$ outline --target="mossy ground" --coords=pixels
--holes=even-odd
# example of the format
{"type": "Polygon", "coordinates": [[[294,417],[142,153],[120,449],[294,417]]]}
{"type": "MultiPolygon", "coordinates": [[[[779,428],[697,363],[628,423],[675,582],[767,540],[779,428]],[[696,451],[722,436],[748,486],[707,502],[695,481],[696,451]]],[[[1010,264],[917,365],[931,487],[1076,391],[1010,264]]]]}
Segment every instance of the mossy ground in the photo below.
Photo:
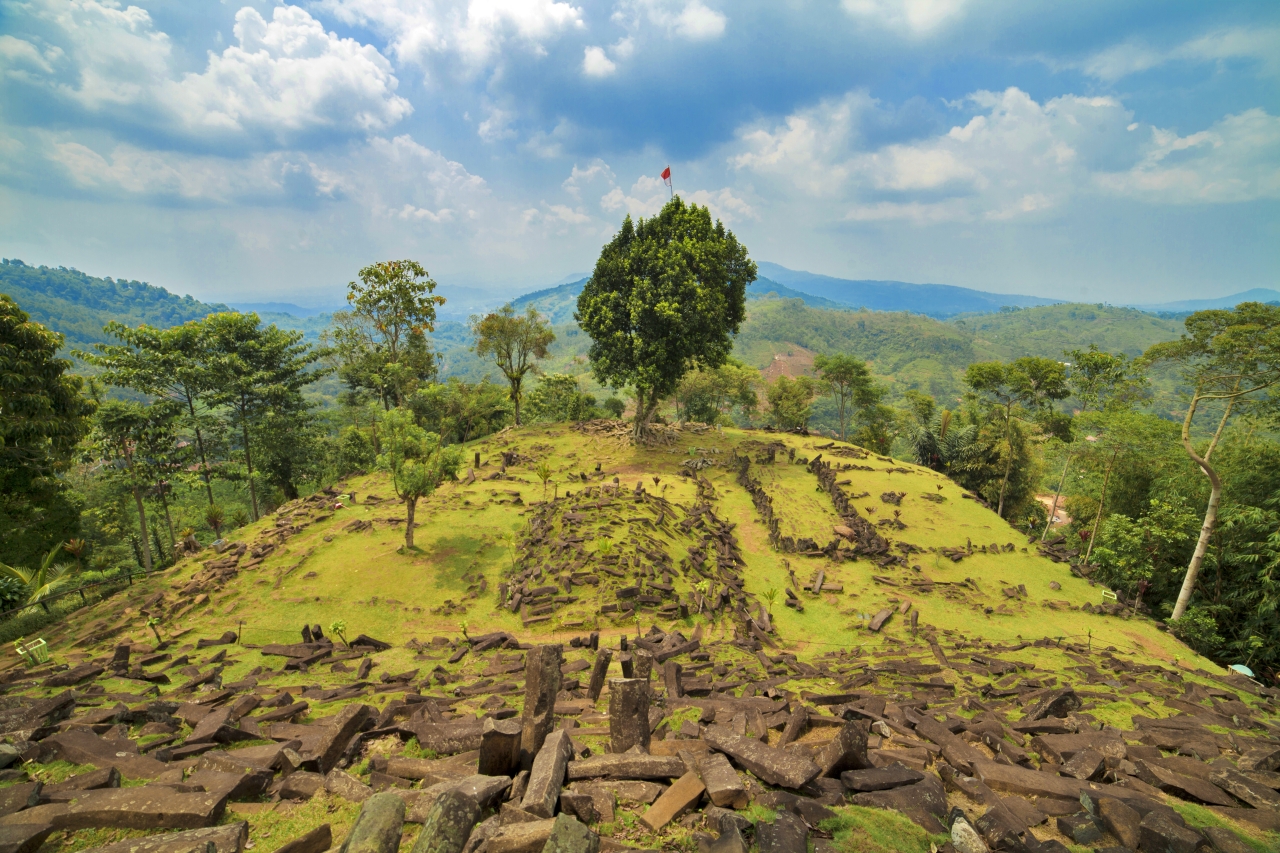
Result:
{"type": "MultiPolygon", "coordinates": [[[[922,624],[959,635],[1006,643],[1047,637],[1126,652],[1137,659],[1219,671],[1148,620],[1083,613],[1080,604],[1102,602],[1102,589],[1037,554],[1019,533],[940,474],[893,460],[870,457],[857,463],[872,469],[841,472],[858,508],[874,520],[896,509],[878,498],[886,491],[907,492],[898,510],[905,529],[888,531],[891,538],[925,548],[1015,544],[1013,553],[975,553],[957,563],[937,553],[912,554],[912,568],[881,569],[867,560],[846,563],[773,551],[748,495],[725,463],[745,442],[780,441],[811,459],[828,440],[726,429],[681,434],[672,446],[634,447],[629,441],[554,426],[509,430],[465,446],[467,459],[480,454],[479,480],[469,486],[450,483],[419,505],[415,550],[404,549],[403,506],[396,502],[387,476],[376,474],[351,478],[341,485],[356,501],[294,535],[257,567],[244,570],[206,604],[160,626],[161,634],[185,641],[237,629],[247,645],[297,641],[301,625],[345,621],[348,637],[363,632],[396,645],[376,658],[382,672],[443,665],[448,651],[415,653],[404,646],[411,638],[458,637],[464,621],[471,633],[505,630],[549,641],[563,641],[595,626],[606,636],[637,629],[579,609],[558,614],[560,618],[588,618],[587,624],[566,629],[558,620],[524,629],[518,615],[498,606],[496,589],[513,565],[515,541],[544,490],[528,462],[508,468],[511,479],[483,480],[499,468],[501,451],[515,451],[552,466],[547,495],[579,490],[596,468],[629,489],[638,480],[673,503],[690,506],[695,484],[679,472],[684,460],[706,458],[714,464],[702,472],[716,489],[716,512],[733,523],[746,560],[746,589],[763,600],[770,589],[781,591],[789,580],[788,565],[802,585],[820,568],[844,591],[815,596],[803,591],[804,613],[781,606],[780,593],[772,610],[783,647],[804,657],[855,647],[880,648],[909,630],[906,617],[895,616],[880,634],[866,630],[867,618],[882,608],[911,605],[922,624]],[[1008,599],[1000,590],[1023,584],[1026,598],[1008,599]],[[909,585],[924,578],[938,582],[928,594],[909,585]],[[345,531],[356,520],[373,522],[372,530],[345,531]],[[481,577],[487,592],[473,595],[481,577]]],[[[146,642],[150,635],[138,605],[149,594],[183,585],[201,566],[208,553],[131,588],[116,598],[83,609],[46,633],[56,657],[72,652],[69,641],[95,620],[122,629],[116,638],[146,642]]],[[[765,472],[784,526],[826,542],[835,516],[811,473],[781,453],[775,466],[753,465],[752,472],[765,472]]],[[[233,681],[257,666],[279,663],[248,649],[233,649],[222,680],[233,681]]],[[[1063,656],[1031,647],[1007,656],[1052,671],[1063,666],[1063,656]]],[[[661,621],[689,632],[700,622],[712,638],[733,627],[696,613],[683,622],[661,621]]],[[[257,542],[276,522],[271,516],[229,535],[232,541],[257,542]]],[[[315,682],[299,672],[278,680],[284,687],[315,682]]],[[[1105,713],[1132,714],[1128,701],[1105,713]]],[[[317,704],[311,714],[323,716],[329,710],[317,704]]],[[[354,673],[332,679],[354,681],[354,673]]]]}
{"type": "MultiPolygon", "coordinates": [[[[781,594],[772,609],[781,647],[803,659],[859,647],[875,653],[891,653],[911,631],[908,618],[896,615],[879,634],[867,630],[867,618],[881,609],[909,607],[939,635],[1011,645],[1046,638],[1086,648],[1113,648],[1138,663],[1178,663],[1189,680],[1196,669],[1221,672],[1149,621],[1083,612],[1080,605],[1102,603],[1102,590],[1036,553],[1019,533],[934,471],[871,456],[856,462],[872,470],[840,471],[843,487],[873,523],[898,511],[905,529],[887,531],[888,537],[927,550],[912,555],[907,566],[883,568],[869,561],[842,562],[773,551],[765,526],[726,461],[747,443],[780,441],[811,459],[828,440],[726,429],[683,433],[669,446],[637,448],[628,442],[559,426],[510,430],[466,446],[466,459],[482,456],[476,483],[450,483],[419,506],[415,549],[404,549],[403,510],[382,473],[352,478],[341,485],[356,500],[294,535],[257,567],[246,568],[202,605],[165,619],[159,631],[181,645],[236,630],[246,645],[227,647],[223,683],[241,680],[257,666],[279,671],[281,658],[262,655],[254,646],[298,641],[301,625],[344,621],[348,638],[363,633],[393,643],[393,649],[374,655],[374,676],[418,670],[420,679],[437,666],[467,681],[478,679],[489,662],[469,655],[450,665],[450,646],[428,644],[433,637],[458,638],[465,622],[471,635],[504,629],[529,640],[562,642],[595,627],[607,637],[638,628],[597,614],[585,602],[558,612],[554,621],[524,628],[518,615],[499,606],[496,589],[513,567],[516,543],[545,487],[532,472],[539,460],[553,468],[546,497],[606,482],[631,490],[637,481],[674,504],[693,506],[696,484],[679,473],[686,459],[711,461],[701,473],[715,490],[714,512],[735,524],[747,590],[761,600],[790,583],[789,569],[802,586],[820,569],[844,591],[815,596],[802,590],[803,614],[782,606],[781,594]],[[926,549],[1010,544],[1013,552],[973,553],[958,563],[926,549]],[[483,479],[498,470],[502,450],[536,460],[511,466],[503,480],[483,479]],[[887,491],[907,493],[897,508],[879,500],[887,491]],[[1001,590],[1022,584],[1028,594],[1010,599],[1001,590]],[[372,521],[372,529],[347,532],[355,521],[372,521]],[[933,580],[930,593],[911,583],[933,580]],[[427,644],[419,651],[406,645],[415,638],[427,644]],[[567,628],[564,619],[587,621],[567,628]]],[[[47,633],[56,663],[101,655],[121,640],[151,641],[141,603],[159,590],[172,599],[210,557],[202,554],[107,601],[83,609],[47,633]],[[109,634],[95,644],[73,645],[96,624],[109,634]]],[[[783,454],[773,466],[753,465],[783,522],[783,534],[828,541],[837,518],[812,473],[783,454]]],[[[244,804],[227,814],[250,819],[256,853],[266,853],[320,823],[329,822],[340,840],[357,808],[324,795],[301,805],[244,804]]],[[[837,840],[849,850],[926,850],[931,839],[899,815],[874,810],[843,808],[837,840]]],[[[1096,718],[1129,729],[1133,713],[1166,715],[1174,712],[1146,693],[1090,703],[1096,718]]],[[[1075,683],[1077,662],[1055,645],[1000,652],[999,656],[1075,683]]],[[[733,624],[697,612],[684,620],[656,620],[689,633],[701,624],[706,639],[732,638],[733,624]]],[[[272,687],[304,689],[320,680],[317,673],[291,672],[272,677],[272,687]]],[[[258,542],[277,524],[273,516],[230,534],[232,541],[258,542]]],[[[621,812],[614,833],[632,843],[643,841],[633,813],[621,812]]],[[[657,841],[676,848],[693,844],[686,831],[672,825],[657,841]]],[[[109,692],[137,692],[138,682],[104,677],[97,682],[109,692]]],[[[303,722],[328,717],[342,704],[313,701],[303,722]]],[[[730,667],[747,654],[726,643],[715,660],[730,667]]],[[[327,687],[356,681],[353,669],[321,676],[327,687]]],[[[796,679],[782,689],[834,689],[835,683],[796,679]]],[[[40,772],[54,782],[77,769],[48,764],[40,772]]],[[[68,853],[94,845],[77,838],[56,849],[68,853]]],[[[588,650],[565,648],[568,661],[593,657],[588,650]]],[[[393,697],[384,692],[360,700],[380,707],[393,697]]],[[[481,697],[458,702],[454,709],[477,711],[481,697]]],[[[508,707],[521,708],[519,691],[503,695],[508,707]]],[[[603,739],[587,737],[588,746],[604,748],[603,739]]],[[[1237,826],[1260,844],[1267,840],[1237,826]]],[[[96,845],[116,838],[94,835],[96,845]]],[[[655,620],[644,614],[642,630],[655,620]]]]}

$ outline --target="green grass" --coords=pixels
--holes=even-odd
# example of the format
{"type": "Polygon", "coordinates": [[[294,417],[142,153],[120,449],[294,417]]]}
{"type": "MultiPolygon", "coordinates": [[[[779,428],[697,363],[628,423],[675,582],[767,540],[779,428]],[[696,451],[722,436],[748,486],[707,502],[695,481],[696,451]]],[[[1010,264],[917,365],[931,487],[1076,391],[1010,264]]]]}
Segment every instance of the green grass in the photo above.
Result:
{"type": "Polygon", "coordinates": [[[96,767],[88,765],[77,765],[67,761],[58,760],[40,764],[30,764],[26,766],[30,778],[48,784],[60,783],[73,776],[94,771],[96,767]]]}
{"type": "Polygon", "coordinates": [[[247,819],[249,823],[249,842],[253,844],[255,853],[269,853],[325,823],[330,823],[334,847],[340,845],[354,823],[361,805],[328,795],[322,791],[309,800],[299,803],[281,802],[271,809],[245,814],[228,809],[220,823],[227,824],[247,819]]]}
{"type": "MultiPolygon", "coordinates": [[[[627,441],[586,436],[566,426],[537,426],[508,431],[467,445],[466,460],[479,451],[485,463],[480,476],[496,471],[501,450],[516,450],[536,461],[510,467],[511,480],[448,484],[418,507],[417,551],[402,552],[403,527],[382,520],[403,517],[403,506],[391,500],[371,505],[369,495],[392,498],[391,484],[383,474],[353,478],[343,485],[358,496],[356,504],[300,531],[257,567],[244,570],[206,605],[162,624],[164,637],[181,636],[179,645],[243,627],[242,641],[253,644],[298,642],[302,623],[346,622],[348,638],[363,632],[395,644],[392,650],[374,655],[374,676],[417,668],[421,678],[437,664],[470,680],[479,676],[480,664],[469,657],[449,666],[447,649],[430,650],[425,660],[404,646],[411,638],[458,637],[463,620],[473,635],[497,629],[559,642],[597,627],[607,636],[636,629],[595,614],[593,591],[559,616],[584,622],[568,629],[555,622],[524,630],[518,616],[498,606],[496,590],[511,568],[510,538],[522,530],[543,489],[531,469],[543,459],[553,468],[552,485],[562,494],[584,488],[579,473],[600,469],[630,491],[638,479],[676,505],[692,506],[694,483],[677,472],[691,451],[723,464],[738,446],[763,436],[734,429],[682,435],[673,446],[636,448],[627,441]],[[355,520],[373,521],[373,530],[345,532],[355,520]],[[482,577],[488,590],[475,598],[467,593],[482,577]],[[439,612],[446,598],[465,612],[439,612]],[[504,502],[516,492],[522,504],[504,502]]],[[[996,642],[1055,638],[1116,648],[1142,662],[1179,660],[1184,669],[1218,670],[1148,621],[1083,613],[1080,604],[1101,601],[1101,590],[1024,547],[1025,539],[992,512],[963,497],[959,487],[932,471],[875,457],[853,461],[872,470],[839,472],[851,494],[871,493],[853,503],[874,522],[893,513],[878,497],[887,490],[907,492],[899,509],[906,530],[890,531],[891,538],[925,548],[1014,543],[1013,553],[975,553],[958,563],[929,552],[911,555],[911,567],[880,568],[866,561],[838,562],[774,552],[747,494],[724,465],[703,471],[717,493],[715,511],[732,522],[746,561],[745,588],[757,597],[788,585],[788,565],[803,586],[819,568],[845,588],[841,594],[801,594],[804,614],[775,603],[773,612],[783,647],[804,657],[839,648],[876,647],[908,632],[907,618],[895,615],[880,636],[867,632],[863,617],[909,601],[924,626],[996,642]],[[1029,590],[1026,600],[1006,599],[999,590],[1022,583],[1029,590]],[[915,590],[909,582],[926,577],[939,583],[930,594],[915,590]],[[925,501],[923,494],[940,494],[945,502],[925,501]],[[888,577],[895,585],[880,584],[872,576],[888,577]],[[978,590],[960,585],[972,578],[978,590]]],[[[79,626],[100,620],[124,629],[99,645],[102,650],[125,639],[151,640],[139,604],[157,590],[169,595],[202,567],[192,560],[134,586],[107,602],[85,608],[46,635],[56,655],[64,655],[79,626]]],[[[753,465],[752,472],[790,496],[774,500],[785,530],[806,530],[823,544],[830,538],[831,504],[804,467],[781,461],[773,466],[753,465]]],[[[232,647],[223,682],[242,679],[257,665],[279,671],[283,659],[232,647]]],[[[1038,674],[1058,672],[1066,660],[1059,651],[1030,648],[1009,656],[1036,665],[1038,674]]],[[[710,639],[729,628],[703,614],[677,621],[645,616],[642,630],[655,620],[688,633],[700,623],[710,639]]],[[[811,459],[827,439],[769,435],[811,459]]],[[[235,532],[235,540],[253,543],[275,524],[274,516],[235,532]]],[[[316,673],[288,673],[272,680],[277,689],[315,684],[316,673]]],[[[663,541],[677,565],[689,541],[678,533],[663,541]]],[[[356,673],[331,674],[320,664],[325,684],[353,683],[356,673]]],[[[626,531],[626,524],[586,530],[595,540],[626,531]]],[[[340,703],[313,704],[309,718],[335,713],[340,703]]],[[[106,689],[134,690],[135,684],[108,678],[106,689]]],[[[1103,716],[1134,713],[1128,705],[1102,708],[1103,716]]],[[[684,592],[693,581],[679,574],[676,590],[684,592]]],[[[519,695],[506,697],[510,708],[520,705],[519,695]]],[[[213,653],[192,653],[196,662],[213,653]]]]}
{"type": "Polygon", "coordinates": [[[1214,826],[1224,828],[1233,832],[1242,840],[1260,853],[1268,853],[1280,849],[1280,833],[1264,831],[1245,823],[1237,822],[1221,817],[1205,806],[1187,802],[1173,798],[1168,798],[1170,804],[1183,818],[1189,826],[1195,827],[1214,826]]]}
{"type": "Polygon", "coordinates": [[[859,806],[835,807],[838,817],[821,822],[820,828],[833,833],[833,838],[839,849],[853,853],[929,853],[931,844],[941,845],[950,839],[947,835],[931,835],[899,812],[859,806]]]}

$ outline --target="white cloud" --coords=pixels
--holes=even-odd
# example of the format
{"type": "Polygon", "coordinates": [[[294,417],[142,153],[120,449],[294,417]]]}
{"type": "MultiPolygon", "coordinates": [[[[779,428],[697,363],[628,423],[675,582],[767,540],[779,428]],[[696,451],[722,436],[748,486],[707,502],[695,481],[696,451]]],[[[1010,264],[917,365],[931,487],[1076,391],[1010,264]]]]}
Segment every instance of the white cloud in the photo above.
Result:
{"type": "Polygon", "coordinates": [[[695,41],[716,39],[722,35],[727,25],[727,17],[722,13],[709,7],[701,0],[623,0],[618,4],[612,17],[613,21],[635,31],[645,21],[666,31],[668,34],[695,41]]]}
{"type": "Polygon", "coordinates": [[[1182,137],[1172,131],[1152,127],[1150,144],[1142,160],[1128,171],[1098,175],[1098,182],[1106,190],[1152,202],[1172,204],[1237,203],[1263,198],[1280,199],[1280,117],[1273,116],[1260,109],[1252,109],[1240,114],[1228,116],[1208,129],[1182,137]]]}
{"type": "Polygon", "coordinates": [[[1246,59],[1258,61],[1269,74],[1280,73],[1280,28],[1257,27],[1253,28],[1230,28],[1211,32],[1170,48],[1159,48],[1142,41],[1130,41],[1114,45],[1096,53],[1081,62],[1068,65],[1079,68],[1094,77],[1110,82],[1173,62],[1217,62],[1246,59]]]}
{"type": "Polygon", "coordinates": [[[698,190],[688,195],[682,194],[688,202],[708,207],[713,218],[720,219],[730,224],[746,219],[758,220],[760,216],[750,203],[736,195],[730,188],[723,188],[717,191],[698,190]]]}
{"type": "Polygon", "coordinates": [[[76,186],[108,198],[167,200],[206,206],[298,205],[305,207],[320,202],[350,201],[376,219],[429,224],[445,224],[473,220],[492,207],[486,182],[459,164],[403,135],[392,138],[377,137],[319,156],[290,151],[245,158],[228,158],[142,150],[129,145],[117,145],[102,154],[81,142],[48,136],[41,146],[76,186]]]}
{"type": "Polygon", "coordinates": [[[843,0],[843,6],[854,18],[878,27],[903,31],[913,34],[928,34],[961,14],[968,0],[843,0]]]}
{"type": "MultiPolygon", "coordinates": [[[[373,47],[328,32],[303,9],[293,6],[276,6],[268,23],[253,7],[242,8],[235,16],[236,44],[209,56],[205,71],[176,76],[169,37],[156,29],[147,11],[133,5],[123,9],[113,0],[36,0],[17,8],[33,22],[45,25],[54,44],[40,52],[47,65],[27,79],[95,114],[203,140],[251,138],[279,143],[312,132],[366,133],[391,127],[413,110],[407,100],[395,94],[398,82],[388,61],[373,47]]],[[[5,42],[5,55],[31,60],[34,44],[11,38],[5,42]]]]}
{"type": "Polygon", "coordinates": [[[616,186],[602,196],[600,202],[601,208],[610,213],[624,213],[637,217],[649,217],[659,212],[668,199],[668,189],[660,177],[641,176],[632,186],[629,193],[616,186]]]}
{"type": "Polygon", "coordinates": [[[235,159],[144,150],[121,143],[103,155],[80,142],[51,139],[46,149],[48,158],[63,168],[74,185],[110,197],[135,197],[218,205],[237,203],[265,204],[337,198],[342,194],[342,181],[335,173],[322,168],[305,155],[292,152],[277,152],[249,159],[235,159]]]}
{"type": "Polygon", "coordinates": [[[45,57],[35,45],[10,35],[0,35],[0,66],[4,69],[6,76],[22,79],[27,78],[31,72],[49,74],[54,70],[50,60],[57,57],[45,57]]]}
{"type": "Polygon", "coordinates": [[[603,48],[596,46],[590,46],[585,49],[582,67],[583,73],[590,77],[605,77],[613,74],[617,68],[616,64],[607,57],[603,48]]]}
{"type": "Polygon", "coordinates": [[[319,0],[313,5],[347,24],[368,27],[387,37],[392,53],[402,61],[424,63],[437,54],[459,55],[467,69],[474,71],[493,61],[509,43],[517,43],[540,54],[545,52],[544,44],[567,30],[584,29],[581,8],[555,0],[319,0]]]}
{"type": "Polygon", "coordinates": [[[594,159],[586,168],[580,168],[576,163],[572,168],[571,175],[562,184],[562,189],[576,200],[580,201],[583,187],[599,182],[604,182],[610,187],[614,186],[615,174],[602,159],[594,159]]]}
{"type": "Polygon", "coordinates": [[[1224,203],[1280,197],[1280,119],[1257,109],[1226,118],[1206,130],[1184,136],[1132,121],[1132,114],[1115,98],[1066,95],[1039,103],[1016,87],[1002,92],[976,91],[961,103],[979,114],[943,133],[909,142],[868,147],[859,127],[878,104],[859,91],[796,113],[774,126],[743,128],[729,159],[731,166],[772,182],[774,193],[834,204],[833,214],[852,221],[898,220],[921,224],[954,221],[1003,221],[1044,214],[1080,196],[1102,192],[1160,204],[1224,203]]]}
{"type": "Polygon", "coordinates": [[[491,105],[488,109],[486,118],[477,126],[477,133],[483,141],[492,143],[504,139],[514,137],[516,133],[510,127],[511,122],[516,118],[514,113],[491,105]]]}

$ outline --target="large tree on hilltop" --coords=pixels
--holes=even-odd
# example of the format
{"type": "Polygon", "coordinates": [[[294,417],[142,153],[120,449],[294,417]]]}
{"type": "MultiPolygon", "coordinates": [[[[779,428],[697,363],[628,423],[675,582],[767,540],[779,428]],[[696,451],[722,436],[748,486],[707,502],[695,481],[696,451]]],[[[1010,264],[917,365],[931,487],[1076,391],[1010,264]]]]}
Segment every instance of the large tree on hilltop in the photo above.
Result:
{"type": "Polygon", "coordinates": [[[1186,453],[1210,481],[1210,496],[1196,545],[1172,614],[1173,621],[1182,618],[1188,606],[1216,524],[1223,488],[1222,475],[1209,461],[1232,417],[1248,408],[1273,410],[1280,399],[1280,307],[1261,303],[1242,303],[1233,310],[1211,310],[1196,312],[1185,320],[1186,333],[1178,340],[1155,345],[1142,356],[1146,363],[1169,361],[1181,367],[1184,378],[1193,389],[1181,430],[1181,442],[1186,453]],[[1222,404],[1222,412],[1211,438],[1200,452],[1192,441],[1191,429],[1197,413],[1204,404],[1222,404]]]}
{"type": "Polygon", "coordinates": [[[756,268],[743,245],[718,221],[713,224],[708,208],[688,205],[676,196],[655,217],[634,222],[626,216],[619,232],[603,249],[594,271],[578,298],[576,320],[592,340],[589,355],[596,380],[614,387],[632,386],[637,401],[633,436],[642,438],[660,402],[675,392],[683,375],[693,367],[714,368],[724,364],[732,349],[732,340],[745,316],[745,289],[756,277],[756,268]]]}

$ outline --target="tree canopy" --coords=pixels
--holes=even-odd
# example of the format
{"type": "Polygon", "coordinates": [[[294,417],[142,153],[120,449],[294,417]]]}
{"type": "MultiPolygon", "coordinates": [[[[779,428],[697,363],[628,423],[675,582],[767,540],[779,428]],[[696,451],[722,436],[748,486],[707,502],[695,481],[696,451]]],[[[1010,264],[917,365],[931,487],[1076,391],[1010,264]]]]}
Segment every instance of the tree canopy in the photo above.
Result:
{"type": "Polygon", "coordinates": [[[57,475],[70,465],[77,443],[88,433],[93,404],[82,395],[83,379],[69,374],[70,362],[55,356],[63,341],[61,336],[34,322],[8,296],[0,295],[0,556],[7,562],[26,562],[45,551],[49,540],[70,538],[78,533],[78,511],[57,475]]]}
{"type": "Polygon", "coordinates": [[[683,375],[696,366],[715,369],[730,356],[733,338],[745,317],[745,289],[756,277],[756,266],[735,236],[718,221],[713,224],[709,210],[675,197],[654,217],[633,222],[628,215],[614,238],[603,249],[592,276],[579,296],[576,320],[592,340],[589,355],[596,380],[616,388],[631,386],[637,399],[634,436],[642,437],[659,403],[674,393],[683,375]]]}

